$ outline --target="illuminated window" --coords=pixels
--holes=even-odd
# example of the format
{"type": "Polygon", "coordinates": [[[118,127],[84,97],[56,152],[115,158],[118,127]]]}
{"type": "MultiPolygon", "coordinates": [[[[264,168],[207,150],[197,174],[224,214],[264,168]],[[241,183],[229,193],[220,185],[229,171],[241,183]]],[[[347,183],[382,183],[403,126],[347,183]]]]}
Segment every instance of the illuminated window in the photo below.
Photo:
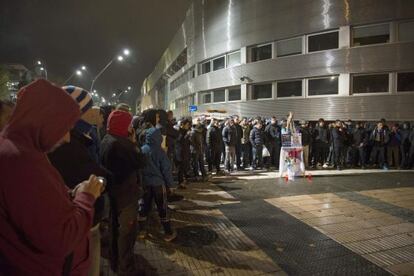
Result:
{"type": "Polygon", "coordinates": [[[316,78],[308,80],[308,95],[310,96],[323,95],[329,95],[338,94],[338,76],[330,76],[328,77],[316,78]]]}

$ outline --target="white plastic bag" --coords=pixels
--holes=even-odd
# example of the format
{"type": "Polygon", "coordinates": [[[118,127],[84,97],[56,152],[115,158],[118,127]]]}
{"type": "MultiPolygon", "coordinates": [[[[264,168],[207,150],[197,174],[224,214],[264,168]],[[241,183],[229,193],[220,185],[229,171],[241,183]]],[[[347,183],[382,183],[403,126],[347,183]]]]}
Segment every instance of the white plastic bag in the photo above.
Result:
{"type": "Polygon", "coordinates": [[[265,145],[264,147],[263,145],[262,155],[263,159],[265,157],[270,157],[270,153],[265,145]]]}

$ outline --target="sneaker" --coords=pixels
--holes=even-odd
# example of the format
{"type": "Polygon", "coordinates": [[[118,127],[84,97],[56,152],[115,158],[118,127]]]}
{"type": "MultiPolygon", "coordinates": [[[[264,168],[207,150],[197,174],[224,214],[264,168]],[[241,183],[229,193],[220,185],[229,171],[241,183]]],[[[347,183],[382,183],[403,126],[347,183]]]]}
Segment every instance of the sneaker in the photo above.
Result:
{"type": "Polygon", "coordinates": [[[139,231],[138,236],[139,239],[145,239],[147,236],[147,231],[145,230],[141,230],[143,231],[139,231]]]}
{"type": "Polygon", "coordinates": [[[172,233],[170,234],[165,234],[164,237],[164,241],[169,242],[173,241],[177,236],[177,232],[176,231],[172,231],[172,233]]]}
{"type": "Polygon", "coordinates": [[[328,164],[326,162],[322,167],[322,168],[326,168],[324,169],[328,168],[328,164]]]}

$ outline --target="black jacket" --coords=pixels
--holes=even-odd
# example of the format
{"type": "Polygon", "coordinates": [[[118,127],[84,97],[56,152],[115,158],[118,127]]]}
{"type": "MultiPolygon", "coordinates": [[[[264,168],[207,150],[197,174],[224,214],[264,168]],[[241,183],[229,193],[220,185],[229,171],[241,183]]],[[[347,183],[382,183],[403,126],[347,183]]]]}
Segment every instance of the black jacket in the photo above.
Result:
{"type": "Polygon", "coordinates": [[[223,141],[226,146],[236,146],[237,142],[237,137],[236,128],[233,126],[225,126],[222,133],[223,141]]]}
{"type": "MultiPolygon", "coordinates": [[[[71,189],[83,181],[88,180],[91,174],[104,177],[109,180],[109,172],[106,170],[95,161],[89,153],[88,147],[92,141],[74,128],[71,132],[71,139],[70,143],[64,144],[48,155],[48,157],[51,163],[60,173],[66,185],[71,189]]],[[[104,198],[101,196],[95,201],[94,225],[101,221],[104,209],[104,198]]]]}
{"type": "Polygon", "coordinates": [[[280,145],[281,143],[281,132],[280,127],[276,124],[271,124],[271,123],[267,125],[265,129],[265,136],[266,144],[268,143],[272,145],[280,145]]]}
{"type": "Polygon", "coordinates": [[[316,126],[314,132],[315,141],[323,142],[325,143],[329,143],[329,131],[326,127],[322,127],[316,126]]]}
{"type": "Polygon", "coordinates": [[[136,146],[130,141],[127,138],[106,134],[101,143],[100,155],[100,159],[103,166],[112,173],[113,177],[111,184],[107,186],[109,195],[115,200],[119,209],[121,209],[126,206],[137,200],[140,194],[141,188],[141,170],[145,165],[145,159],[136,146]]]}
{"type": "Polygon", "coordinates": [[[234,126],[236,133],[236,145],[241,145],[242,141],[243,133],[243,129],[239,124],[235,124],[234,126]]]}
{"type": "Polygon", "coordinates": [[[353,143],[352,141],[353,146],[359,147],[362,143],[363,145],[361,146],[363,146],[367,145],[368,141],[367,137],[366,133],[367,134],[366,130],[363,128],[355,128],[353,131],[353,143]]]}
{"type": "Polygon", "coordinates": [[[253,147],[262,146],[263,146],[264,142],[264,133],[262,129],[259,129],[255,127],[254,126],[250,133],[250,143],[251,143],[253,147]]]}
{"type": "Polygon", "coordinates": [[[311,130],[309,128],[305,127],[301,127],[300,130],[302,137],[302,145],[305,146],[310,145],[312,142],[312,137],[311,130]]]}
{"type": "Polygon", "coordinates": [[[204,130],[202,125],[197,125],[192,129],[190,133],[191,141],[191,146],[190,148],[192,153],[195,153],[200,154],[204,152],[205,140],[204,130]]]}
{"type": "Polygon", "coordinates": [[[176,141],[179,135],[178,130],[175,129],[173,123],[169,121],[167,122],[166,131],[166,145],[168,148],[168,152],[170,152],[174,151],[176,141]]]}
{"type": "Polygon", "coordinates": [[[336,127],[335,126],[332,130],[332,139],[333,145],[335,148],[342,147],[344,146],[345,140],[346,139],[345,136],[346,134],[344,129],[336,127]]]}
{"type": "Polygon", "coordinates": [[[217,152],[221,152],[222,148],[223,138],[222,140],[222,135],[219,128],[220,127],[212,126],[209,129],[208,127],[206,141],[208,148],[212,151],[217,152]]]}
{"type": "Polygon", "coordinates": [[[189,162],[190,154],[190,138],[189,131],[181,128],[178,132],[178,136],[176,141],[175,150],[175,157],[176,161],[183,162],[189,162]]]}

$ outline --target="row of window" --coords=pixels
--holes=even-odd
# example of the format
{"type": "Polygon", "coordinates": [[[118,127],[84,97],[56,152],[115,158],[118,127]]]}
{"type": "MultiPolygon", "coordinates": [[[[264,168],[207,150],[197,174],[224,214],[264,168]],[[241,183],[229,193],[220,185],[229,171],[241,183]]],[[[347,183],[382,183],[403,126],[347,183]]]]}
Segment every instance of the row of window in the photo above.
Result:
{"type": "MultiPolygon", "coordinates": [[[[254,62],[262,60],[271,59],[273,56],[278,57],[282,57],[300,54],[304,52],[308,53],[339,48],[339,30],[334,30],[321,33],[311,34],[274,42],[274,48],[273,43],[269,43],[248,48],[248,62],[254,62]],[[303,46],[304,39],[306,39],[306,47],[303,46]]],[[[390,43],[391,23],[383,23],[364,26],[351,27],[351,46],[358,46],[385,43],[390,43]]],[[[199,64],[198,73],[200,75],[241,64],[241,51],[236,51],[203,62],[199,64]]],[[[414,21],[398,22],[397,41],[414,41],[414,21]]],[[[173,85],[173,90],[184,82],[177,85],[173,85]]]]}
{"type": "Polygon", "coordinates": [[[177,72],[187,64],[187,48],[185,48],[176,59],[168,68],[165,72],[171,76],[175,74],[177,72]]]}
{"type": "Polygon", "coordinates": [[[192,79],[195,78],[195,68],[193,67],[191,68],[185,72],[180,76],[170,83],[170,90],[173,90],[192,79]]]}
{"type": "Polygon", "coordinates": [[[230,101],[240,101],[241,99],[241,91],[240,87],[232,87],[230,88],[214,90],[214,91],[203,92],[199,94],[200,102],[202,104],[214,103],[230,101]]]}
{"type": "Polygon", "coordinates": [[[236,51],[210,60],[205,61],[201,63],[199,69],[200,75],[203,74],[209,73],[210,71],[214,71],[239,65],[240,65],[241,61],[241,58],[240,51],[236,51]]]}
{"type": "MultiPolygon", "coordinates": [[[[358,74],[352,75],[351,88],[352,94],[381,93],[389,92],[389,73],[381,73],[377,74],[358,74]]],[[[339,78],[337,74],[333,76],[329,76],[307,79],[307,96],[337,95],[338,93],[339,78]]],[[[241,100],[241,91],[239,86],[234,88],[222,89],[200,93],[199,100],[200,104],[205,104],[232,101],[237,101],[241,100]]],[[[277,98],[302,97],[304,92],[304,81],[300,79],[298,80],[276,81],[275,87],[277,98]]],[[[252,100],[265,99],[269,99],[273,98],[273,83],[251,84],[248,90],[248,99],[252,100]]],[[[414,72],[402,72],[397,74],[397,92],[410,92],[414,91],[414,72]]]]}
{"type": "MultiPolygon", "coordinates": [[[[351,40],[352,46],[358,46],[385,43],[390,43],[390,23],[383,23],[381,24],[353,27],[351,29],[351,40]]],[[[305,51],[308,53],[332,49],[337,49],[339,46],[339,30],[335,30],[322,33],[306,35],[307,46],[305,51]]],[[[276,51],[275,56],[280,57],[301,54],[303,53],[303,36],[298,37],[274,42],[276,51]]],[[[272,43],[256,46],[249,48],[250,57],[248,62],[254,62],[262,60],[271,59],[273,55],[272,43]]],[[[398,41],[414,41],[414,21],[410,21],[408,22],[400,22],[398,25],[398,41]]]]}

